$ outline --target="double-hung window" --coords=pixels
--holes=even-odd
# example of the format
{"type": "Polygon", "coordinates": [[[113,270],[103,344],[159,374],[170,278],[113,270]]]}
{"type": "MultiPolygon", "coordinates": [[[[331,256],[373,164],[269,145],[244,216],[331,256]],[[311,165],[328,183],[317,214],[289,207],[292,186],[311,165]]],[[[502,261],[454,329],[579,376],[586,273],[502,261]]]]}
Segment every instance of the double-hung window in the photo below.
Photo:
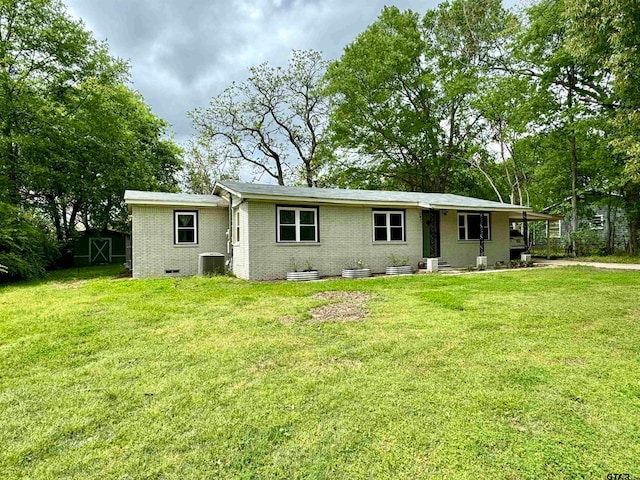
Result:
{"type": "Polygon", "coordinates": [[[373,238],[374,242],[382,242],[405,241],[405,211],[387,211],[373,210],[373,238]]]}
{"type": "Polygon", "coordinates": [[[480,240],[481,222],[481,214],[483,217],[483,240],[491,240],[490,215],[486,213],[482,214],[478,213],[458,213],[458,240],[480,240]]]}
{"type": "Polygon", "coordinates": [[[277,241],[285,243],[316,243],[319,241],[318,220],[318,207],[301,207],[277,206],[277,241]]]}
{"type": "Polygon", "coordinates": [[[198,245],[198,211],[174,211],[174,243],[177,245],[198,245]]]}

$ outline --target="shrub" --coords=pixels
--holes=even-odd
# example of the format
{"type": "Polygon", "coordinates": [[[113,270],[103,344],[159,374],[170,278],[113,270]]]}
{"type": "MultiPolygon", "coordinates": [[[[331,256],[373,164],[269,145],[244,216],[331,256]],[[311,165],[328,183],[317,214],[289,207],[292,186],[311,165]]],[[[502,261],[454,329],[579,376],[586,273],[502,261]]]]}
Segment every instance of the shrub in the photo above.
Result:
{"type": "Polygon", "coordinates": [[[59,251],[53,239],[48,233],[43,223],[20,208],[0,202],[0,264],[6,268],[0,270],[0,282],[14,280],[35,278],[43,275],[46,267],[50,266],[59,256],[59,251]]]}
{"type": "Polygon", "coordinates": [[[389,258],[390,262],[390,266],[396,267],[401,266],[407,266],[409,263],[409,259],[408,257],[400,256],[396,256],[395,254],[391,254],[389,258]]]}

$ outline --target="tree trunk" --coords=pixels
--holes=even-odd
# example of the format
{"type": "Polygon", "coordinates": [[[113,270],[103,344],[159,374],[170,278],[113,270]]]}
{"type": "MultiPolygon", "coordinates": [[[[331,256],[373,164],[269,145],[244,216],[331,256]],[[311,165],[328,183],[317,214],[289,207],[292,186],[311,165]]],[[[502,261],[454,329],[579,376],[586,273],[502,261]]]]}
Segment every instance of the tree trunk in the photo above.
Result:
{"type": "Polygon", "coordinates": [[[576,256],[576,241],[575,236],[578,231],[578,226],[579,222],[578,215],[578,205],[577,192],[578,184],[577,179],[578,161],[576,139],[574,120],[574,114],[572,110],[574,97],[574,90],[576,79],[573,70],[569,71],[569,86],[567,99],[568,115],[568,120],[570,129],[569,136],[571,166],[570,164],[571,180],[571,227],[572,233],[571,238],[572,256],[576,256]]]}

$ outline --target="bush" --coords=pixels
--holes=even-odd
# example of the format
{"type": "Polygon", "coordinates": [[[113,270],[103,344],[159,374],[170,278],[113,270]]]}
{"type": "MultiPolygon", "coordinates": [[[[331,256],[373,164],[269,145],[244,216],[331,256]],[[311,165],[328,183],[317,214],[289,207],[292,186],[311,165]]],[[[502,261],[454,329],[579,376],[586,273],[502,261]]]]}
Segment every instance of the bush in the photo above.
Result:
{"type": "Polygon", "coordinates": [[[0,282],[5,282],[10,280],[29,279],[42,276],[46,267],[50,266],[59,256],[59,251],[54,241],[43,224],[20,208],[6,204],[0,202],[0,263],[4,268],[0,270],[0,282]]]}
{"type": "Polygon", "coordinates": [[[571,242],[572,238],[575,242],[575,255],[581,257],[593,255],[602,250],[606,250],[606,246],[598,234],[598,233],[588,228],[583,228],[563,238],[563,243],[567,250],[570,251],[571,242]]]}

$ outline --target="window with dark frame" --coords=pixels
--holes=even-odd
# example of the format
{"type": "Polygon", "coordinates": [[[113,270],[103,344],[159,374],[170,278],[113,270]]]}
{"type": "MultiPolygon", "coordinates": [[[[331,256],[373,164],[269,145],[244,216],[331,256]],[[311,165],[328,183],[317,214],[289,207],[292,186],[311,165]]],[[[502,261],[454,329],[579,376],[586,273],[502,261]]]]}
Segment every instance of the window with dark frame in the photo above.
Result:
{"type": "Polygon", "coordinates": [[[234,242],[237,243],[240,241],[240,211],[238,207],[235,212],[234,218],[235,222],[235,237],[234,242]]]}
{"type": "Polygon", "coordinates": [[[284,243],[316,243],[319,241],[318,228],[318,207],[299,207],[277,206],[277,242],[284,243]]]}
{"type": "Polygon", "coordinates": [[[174,225],[175,229],[174,236],[174,244],[179,245],[194,245],[198,244],[198,211],[174,211],[174,225]]]}
{"type": "Polygon", "coordinates": [[[405,211],[387,211],[373,210],[373,238],[374,242],[384,242],[405,241],[405,230],[404,226],[405,222],[405,211]]]}
{"type": "MultiPolygon", "coordinates": [[[[458,213],[458,240],[480,240],[481,217],[481,213],[458,213]]],[[[484,217],[484,232],[483,236],[484,240],[491,240],[490,215],[488,214],[482,214],[484,217]]]]}

